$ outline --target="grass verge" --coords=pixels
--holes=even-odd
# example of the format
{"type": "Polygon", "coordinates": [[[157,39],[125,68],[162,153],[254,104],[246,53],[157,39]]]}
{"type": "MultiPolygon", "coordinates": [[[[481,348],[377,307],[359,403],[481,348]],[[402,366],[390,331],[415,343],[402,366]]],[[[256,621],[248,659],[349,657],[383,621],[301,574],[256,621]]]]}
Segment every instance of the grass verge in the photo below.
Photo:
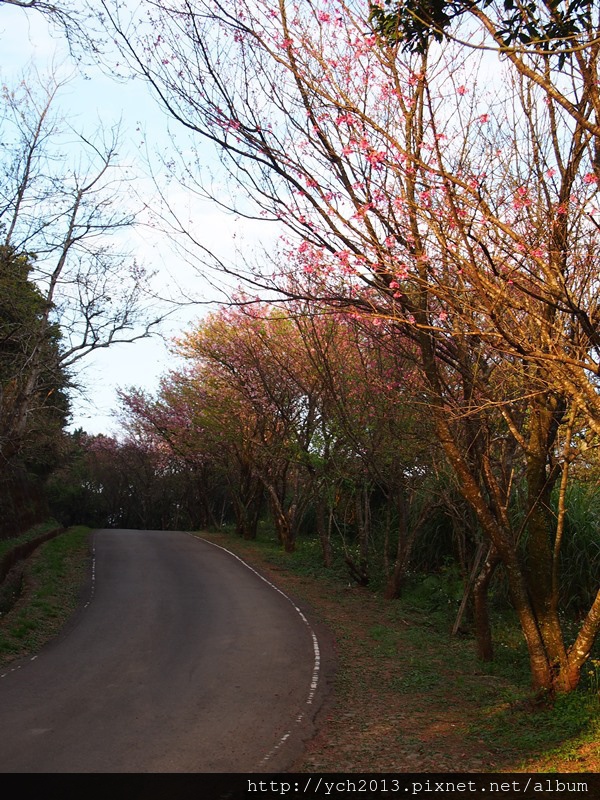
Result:
{"type": "Polygon", "coordinates": [[[54,520],[47,521],[35,526],[15,538],[5,539],[0,540],[0,559],[17,545],[25,544],[47,533],[60,527],[59,523],[54,520]]]}
{"type": "MultiPolygon", "coordinates": [[[[349,585],[343,568],[327,571],[320,567],[316,544],[302,541],[296,554],[285,554],[269,539],[248,543],[228,533],[201,533],[203,537],[236,553],[307,608],[313,620],[326,625],[334,637],[337,665],[333,695],[318,721],[318,732],[292,770],[300,772],[600,772],[600,708],[598,700],[598,675],[592,664],[585,689],[560,699],[552,709],[532,710],[528,703],[528,677],[526,655],[519,635],[510,626],[501,632],[496,660],[491,664],[478,663],[471,639],[449,637],[448,616],[441,607],[430,608],[418,591],[399,601],[386,601],[375,593],[349,585]]],[[[0,616],[0,666],[33,653],[59,632],[78,604],[81,588],[89,569],[89,529],[78,527],[46,543],[22,564],[22,594],[10,612],[0,616]]]]}
{"type": "MultiPolygon", "coordinates": [[[[59,632],[78,606],[82,586],[88,574],[89,560],[89,528],[75,527],[43,544],[27,559],[14,566],[5,583],[18,595],[11,609],[0,615],[0,666],[4,667],[15,659],[34,654],[59,632]]],[[[24,534],[33,539],[45,531],[37,527],[34,535],[24,534]]],[[[30,540],[19,537],[13,544],[30,540]]]]}
{"type": "Polygon", "coordinates": [[[528,702],[530,696],[527,656],[519,631],[511,624],[499,632],[496,659],[491,665],[478,662],[472,638],[449,636],[452,619],[442,607],[431,609],[420,591],[409,593],[399,601],[386,601],[378,594],[350,585],[343,569],[325,570],[317,563],[315,543],[301,541],[297,553],[284,554],[274,542],[263,540],[249,543],[229,534],[205,533],[201,536],[236,553],[308,608],[312,616],[333,631],[338,665],[332,702],[321,721],[317,735],[293,769],[303,772],[595,772],[600,771],[600,703],[588,684],[580,691],[558,700],[552,709],[533,709],[528,702]]]}

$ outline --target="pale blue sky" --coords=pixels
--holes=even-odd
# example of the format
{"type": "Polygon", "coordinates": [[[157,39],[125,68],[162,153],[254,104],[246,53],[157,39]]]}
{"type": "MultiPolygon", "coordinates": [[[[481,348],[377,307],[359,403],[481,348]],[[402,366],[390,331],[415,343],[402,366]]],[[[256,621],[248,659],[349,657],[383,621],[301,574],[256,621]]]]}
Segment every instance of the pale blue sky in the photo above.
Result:
{"type": "MultiPolygon", "coordinates": [[[[169,149],[167,119],[150,95],[146,85],[140,81],[125,83],[112,80],[98,68],[86,67],[84,78],[70,62],[66,46],[59,33],[51,28],[41,15],[2,3],[0,7],[0,76],[9,83],[31,64],[42,74],[54,68],[65,75],[74,73],[74,78],[60,95],[60,108],[73,124],[92,125],[97,118],[107,125],[122,118],[125,150],[132,163],[141,159],[139,148],[142,139],[141,126],[152,145],[169,149]]],[[[116,387],[138,386],[153,392],[156,387],[159,376],[174,365],[174,360],[165,343],[159,337],[98,351],[87,359],[79,376],[87,397],[73,397],[73,427],[82,427],[90,433],[119,432],[111,411],[116,407],[116,387]]],[[[175,279],[197,296],[216,299],[219,295],[189,269],[183,266],[165,239],[146,233],[135,242],[136,256],[144,263],[159,270],[166,285],[171,288],[175,279]]],[[[234,229],[239,232],[239,223],[223,215],[214,207],[205,204],[193,215],[206,234],[206,244],[225,249],[234,229]]],[[[205,311],[204,307],[185,308],[172,318],[165,330],[167,335],[179,332],[205,311]]],[[[143,195],[146,184],[141,178],[138,185],[143,195]]]]}

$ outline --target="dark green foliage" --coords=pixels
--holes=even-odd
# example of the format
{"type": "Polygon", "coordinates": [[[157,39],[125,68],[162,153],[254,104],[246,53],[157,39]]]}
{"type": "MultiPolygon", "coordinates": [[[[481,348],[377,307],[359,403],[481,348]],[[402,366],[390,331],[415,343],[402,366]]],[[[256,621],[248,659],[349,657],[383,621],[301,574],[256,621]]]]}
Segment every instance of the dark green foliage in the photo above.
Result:
{"type": "MultiPolygon", "coordinates": [[[[539,45],[553,51],[571,46],[575,38],[589,29],[592,23],[591,14],[594,4],[588,0],[571,0],[567,3],[562,0],[549,0],[545,3],[531,2],[522,3],[515,0],[504,0],[504,9],[507,15],[503,20],[504,27],[497,32],[507,46],[516,45],[539,45]]],[[[483,0],[482,7],[487,8],[493,0],[483,0]]]]}
{"type": "Polygon", "coordinates": [[[414,2],[386,0],[383,8],[378,5],[372,5],[370,11],[370,20],[377,32],[392,43],[401,42],[405,50],[421,53],[425,52],[430,40],[442,41],[450,24],[454,18],[464,13],[466,9],[464,2],[447,2],[447,0],[418,0],[414,2]]]}
{"type": "MultiPolygon", "coordinates": [[[[591,16],[594,5],[593,0],[550,0],[546,3],[505,0],[502,5],[504,12],[498,21],[497,35],[505,47],[517,47],[530,46],[543,51],[558,52],[559,68],[564,65],[568,50],[579,36],[593,29],[591,16]]],[[[405,50],[424,54],[431,40],[440,42],[448,35],[451,24],[473,9],[487,10],[492,4],[492,0],[386,0],[383,7],[373,4],[370,11],[370,19],[376,31],[391,43],[400,43],[405,50]]]]}
{"type": "Polygon", "coordinates": [[[66,526],[77,523],[97,528],[104,527],[171,530],[191,530],[213,526],[220,520],[224,493],[214,482],[210,472],[199,465],[196,469],[187,468],[161,451],[132,440],[121,442],[103,435],[90,436],[79,430],[69,435],[62,465],[49,479],[47,489],[52,514],[66,526]]]}
{"type": "Polygon", "coordinates": [[[52,513],[66,527],[81,521],[92,527],[106,527],[108,512],[106,506],[106,497],[98,490],[91,479],[86,461],[86,444],[90,437],[80,429],[65,436],[65,445],[62,463],[54,472],[47,482],[47,494],[52,513]]]}
{"type": "Polygon", "coordinates": [[[444,507],[434,509],[424,525],[422,533],[417,540],[411,558],[411,570],[421,573],[436,573],[441,569],[451,560],[459,560],[459,553],[456,544],[455,531],[450,517],[444,507]]]}
{"type": "Polygon", "coordinates": [[[572,614],[579,615],[585,613],[591,606],[598,590],[600,571],[600,487],[593,481],[588,483],[574,482],[569,488],[567,494],[567,510],[564,536],[561,550],[560,593],[562,606],[572,614]]]}
{"type": "Polygon", "coordinates": [[[70,379],[60,364],[60,329],[48,319],[51,309],[30,278],[32,259],[28,254],[19,254],[9,247],[0,245],[0,535],[12,535],[43,518],[48,511],[43,495],[43,482],[57,463],[60,456],[62,433],[68,417],[68,401],[66,393],[70,379]]]}
{"type": "Polygon", "coordinates": [[[457,565],[450,562],[435,573],[414,575],[408,588],[411,603],[417,607],[430,612],[444,612],[451,624],[457,611],[464,592],[464,582],[457,565]]]}

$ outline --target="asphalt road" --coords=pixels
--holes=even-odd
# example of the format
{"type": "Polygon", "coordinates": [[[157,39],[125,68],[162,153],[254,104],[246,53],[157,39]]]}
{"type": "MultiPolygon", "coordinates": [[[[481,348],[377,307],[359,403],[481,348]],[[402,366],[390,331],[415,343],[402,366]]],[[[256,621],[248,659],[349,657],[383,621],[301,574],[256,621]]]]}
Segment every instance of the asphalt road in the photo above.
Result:
{"type": "Polygon", "coordinates": [[[144,531],[106,530],[94,532],[94,567],[88,600],[65,631],[35,658],[5,672],[0,682],[0,773],[137,773],[284,772],[300,752],[324,692],[323,669],[319,659],[319,641],[310,623],[290,600],[228,552],[184,533],[144,531]]]}

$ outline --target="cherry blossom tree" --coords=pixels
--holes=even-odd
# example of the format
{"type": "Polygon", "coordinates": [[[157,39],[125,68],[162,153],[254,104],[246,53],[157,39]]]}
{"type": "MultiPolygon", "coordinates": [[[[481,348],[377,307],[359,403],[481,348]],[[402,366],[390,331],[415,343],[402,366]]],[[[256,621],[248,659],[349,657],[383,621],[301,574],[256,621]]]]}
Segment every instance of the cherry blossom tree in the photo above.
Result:
{"type": "MultiPolygon", "coordinates": [[[[171,2],[142,4],[147,17],[134,38],[117,12],[104,8],[130,65],[150,82],[163,106],[178,122],[216,145],[243,213],[252,202],[258,216],[280,221],[289,231],[269,270],[256,269],[254,286],[330,308],[385,319],[400,341],[411,340],[431,425],[489,546],[486,569],[498,561],[503,567],[528,648],[534,689],[549,693],[573,689],[600,626],[600,591],[572,641],[566,641],[559,614],[556,582],[565,515],[552,513],[550,498],[555,489],[564,497],[570,466],[590,444],[590,431],[599,432],[597,268],[597,42],[589,26],[572,33],[572,52],[560,60],[548,49],[516,52],[489,26],[479,4],[469,7],[502,47],[508,64],[486,88],[484,68],[459,41],[404,52],[369,21],[369,5],[339,2],[171,2]]],[[[203,180],[187,169],[185,181],[203,180]]]]}
{"type": "Polygon", "coordinates": [[[122,422],[127,430],[155,442],[155,447],[165,447],[171,461],[180,464],[196,477],[196,492],[205,511],[204,524],[218,527],[225,518],[229,501],[233,506],[238,534],[247,539],[255,538],[262,498],[262,486],[252,471],[252,443],[247,434],[251,422],[241,411],[239,404],[223,382],[218,382],[210,370],[194,363],[188,370],[173,372],[163,378],[156,398],[152,398],[137,390],[132,389],[121,393],[123,409],[122,422]]]}
{"type": "Polygon", "coordinates": [[[250,437],[254,444],[252,471],[262,484],[268,498],[279,539],[286,550],[293,551],[299,524],[311,495],[315,472],[315,460],[318,455],[315,442],[321,424],[318,397],[318,383],[305,367],[306,361],[296,330],[288,315],[264,306],[254,306],[242,312],[224,309],[211,316],[182,340],[180,346],[182,354],[210,365],[241,406],[242,415],[251,425],[250,437]]]}
{"type": "MultiPolygon", "coordinates": [[[[436,448],[423,407],[416,402],[421,386],[414,364],[413,344],[402,337],[381,318],[327,311],[311,304],[291,304],[288,308],[301,335],[307,358],[319,381],[322,415],[326,423],[328,456],[323,473],[323,482],[326,490],[321,499],[340,494],[340,485],[351,487],[352,515],[356,522],[358,541],[358,558],[346,552],[346,560],[359,584],[369,581],[373,496],[377,494],[386,498],[381,553],[386,581],[386,594],[389,598],[399,596],[416,537],[436,502],[433,466],[436,448]],[[339,475],[339,485],[331,479],[339,475]]],[[[340,515],[340,509],[328,506],[321,513],[340,515]]]]}

